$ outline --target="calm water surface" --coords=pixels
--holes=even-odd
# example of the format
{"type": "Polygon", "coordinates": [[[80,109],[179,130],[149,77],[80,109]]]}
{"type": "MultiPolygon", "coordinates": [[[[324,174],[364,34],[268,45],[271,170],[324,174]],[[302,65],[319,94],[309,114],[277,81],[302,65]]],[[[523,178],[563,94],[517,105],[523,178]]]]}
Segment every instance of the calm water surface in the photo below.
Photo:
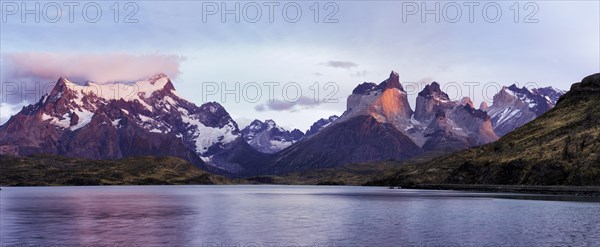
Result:
{"type": "Polygon", "coordinates": [[[578,201],[574,198],[460,192],[452,191],[402,190],[372,187],[262,186],[236,185],[232,186],[122,186],[100,187],[4,187],[0,192],[0,230],[2,246],[13,244],[40,246],[294,246],[534,246],[600,246],[600,203],[591,201],[578,201]]]}

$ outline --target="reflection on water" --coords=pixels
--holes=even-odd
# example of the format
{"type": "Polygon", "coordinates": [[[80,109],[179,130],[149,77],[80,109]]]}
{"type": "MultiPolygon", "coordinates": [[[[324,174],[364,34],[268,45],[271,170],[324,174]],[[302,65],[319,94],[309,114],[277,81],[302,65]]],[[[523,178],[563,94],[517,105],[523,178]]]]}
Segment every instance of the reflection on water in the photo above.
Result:
{"type": "Polygon", "coordinates": [[[600,204],[596,202],[572,201],[557,201],[570,198],[538,195],[492,194],[443,191],[408,190],[391,190],[384,188],[362,187],[266,186],[113,186],[109,187],[57,187],[3,188],[0,192],[0,230],[2,246],[11,244],[89,246],[287,246],[453,246],[479,246],[487,244],[491,246],[526,246],[555,245],[592,246],[600,243],[600,204]]]}

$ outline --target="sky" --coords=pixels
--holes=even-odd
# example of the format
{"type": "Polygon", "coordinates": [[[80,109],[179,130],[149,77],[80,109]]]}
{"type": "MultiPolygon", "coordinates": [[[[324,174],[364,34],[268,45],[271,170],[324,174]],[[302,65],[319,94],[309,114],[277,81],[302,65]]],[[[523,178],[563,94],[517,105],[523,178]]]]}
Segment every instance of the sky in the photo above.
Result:
{"type": "Polygon", "coordinates": [[[436,80],[454,100],[469,95],[477,105],[484,100],[491,103],[492,97],[501,87],[515,83],[520,86],[537,87],[551,86],[565,90],[585,76],[600,71],[600,1],[551,1],[526,2],[507,1],[485,2],[411,1],[319,1],[275,2],[227,1],[223,2],[167,1],[119,2],[118,6],[112,1],[81,2],[74,6],[71,2],[2,2],[2,17],[0,29],[0,76],[2,84],[0,103],[0,124],[25,106],[42,97],[28,92],[52,84],[61,76],[82,83],[89,81],[104,83],[139,80],[157,73],[165,73],[171,78],[178,93],[198,105],[211,101],[220,102],[242,127],[254,119],[273,119],[281,126],[306,130],[319,118],[342,114],[346,107],[346,99],[354,87],[363,82],[382,82],[392,70],[398,72],[414,109],[414,99],[425,84],[436,80]]]}

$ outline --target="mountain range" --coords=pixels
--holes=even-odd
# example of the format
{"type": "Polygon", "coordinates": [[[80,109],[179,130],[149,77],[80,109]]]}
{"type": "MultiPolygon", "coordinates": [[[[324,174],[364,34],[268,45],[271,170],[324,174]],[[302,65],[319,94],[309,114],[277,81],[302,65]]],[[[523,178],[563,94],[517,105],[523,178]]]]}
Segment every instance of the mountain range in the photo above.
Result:
{"type": "Polygon", "coordinates": [[[513,86],[503,88],[494,98],[493,105],[476,109],[469,98],[452,102],[436,81],[428,85],[418,94],[415,110],[409,105],[406,91],[402,87],[397,73],[392,72],[388,78],[380,83],[365,82],[357,86],[348,98],[346,111],[342,115],[319,119],[305,133],[296,129],[289,132],[271,120],[256,120],[242,130],[221,105],[215,102],[209,102],[198,106],[180,96],[169,78],[162,73],[137,82],[100,84],[92,82],[81,85],[60,77],[52,91],[37,102],[24,108],[0,127],[0,147],[14,148],[20,156],[44,153],[84,159],[116,159],[146,155],[179,157],[205,170],[225,175],[279,173],[323,167],[334,167],[349,163],[384,160],[404,160],[426,153],[447,153],[496,141],[499,137],[524,124],[552,108],[562,91],[551,88],[530,89],[513,86]]]}
{"type": "Polygon", "coordinates": [[[519,88],[514,84],[508,87],[503,87],[493,98],[493,105],[485,110],[491,118],[494,130],[500,137],[533,120],[554,107],[559,97],[565,93],[564,91],[550,87],[542,88],[538,88],[530,90],[525,87],[519,88]]]}
{"type": "Polygon", "coordinates": [[[188,161],[206,170],[221,173],[229,173],[241,170],[244,165],[234,161],[238,153],[249,157],[262,155],[244,141],[236,123],[219,103],[211,102],[198,106],[184,99],[178,95],[170,79],[165,74],[158,74],[150,78],[133,83],[101,84],[90,82],[82,86],[63,78],[59,79],[51,92],[43,97],[36,103],[23,108],[19,113],[11,117],[0,129],[0,145],[17,146],[19,155],[26,155],[42,153],[89,159],[119,159],[125,157],[149,155],[178,157],[188,161]]]}
{"type": "MultiPolygon", "coordinates": [[[[521,119],[526,114],[515,114],[509,118],[491,118],[485,109],[475,109],[472,102],[468,97],[457,101],[450,100],[449,96],[440,89],[439,83],[434,82],[424,87],[417,97],[414,111],[408,103],[407,92],[403,89],[397,73],[392,71],[389,78],[379,83],[366,82],[357,86],[348,98],[346,111],[340,116],[316,133],[311,135],[283,150],[274,154],[268,163],[272,172],[285,174],[297,171],[334,167],[350,163],[389,160],[405,160],[421,155],[439,155],[489,143],[496,141],[506,128],[501,126],[508,125],[514,129],[532,119],[521,119]]],[[[523,102],[529,102],[543,97],[524,88],[522,91],[529,93],[510,101],[495,100],[490,109],[503,111],[544,112],[554,105],[549,103],[545,109],[535,104],[529,104],[524,108],[520,108],[523,102]]],[[[508,87],[498,93],[503,94],[516,87],[508,87]]],[[[553,91],[550,87],[545,92],[553,91]]]]}
{"type": "Polygon", "coordinates": [[[277,125],[274,121],[269,119],[264,122],[259,120],[255,120],[241,131],[244,138],[250,145],[258,151],[264,153],[273,153],[283,149],[298,141],[305,136],[303,132],[297,129],[290,131],[288,131],[277,125]]]}
{"type": "Polygon", "coordinates": [[[569,91],[558,99],[555,107],[534,120],[507,134],[496,142],[440,157],[427,162],[422,162],[412,165],[401,165],[397,172],[372,183],[393,185],[414,186],[432,184],[488,184],[547,185],[596,186],[600,185],[600,73],[584,77],[579,83],[574,83],[569,91]]]}

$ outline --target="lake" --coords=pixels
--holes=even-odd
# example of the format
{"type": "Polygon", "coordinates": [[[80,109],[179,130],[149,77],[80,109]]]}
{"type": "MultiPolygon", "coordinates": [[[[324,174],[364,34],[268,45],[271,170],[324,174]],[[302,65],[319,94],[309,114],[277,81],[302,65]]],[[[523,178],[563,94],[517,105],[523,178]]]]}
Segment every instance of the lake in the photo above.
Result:
{"type": "Polygon", "coordinates": [[[447,191],[390,189],[379,187],[237,185],[225,186],[200,186],[103,186],[81,187],[3,187],[0,193],[0,230],[2,246],[165,246],[387,246],[597,246],[600,242],[600,204],[585,198],[544,195],[501,194],[447,191]]]}

